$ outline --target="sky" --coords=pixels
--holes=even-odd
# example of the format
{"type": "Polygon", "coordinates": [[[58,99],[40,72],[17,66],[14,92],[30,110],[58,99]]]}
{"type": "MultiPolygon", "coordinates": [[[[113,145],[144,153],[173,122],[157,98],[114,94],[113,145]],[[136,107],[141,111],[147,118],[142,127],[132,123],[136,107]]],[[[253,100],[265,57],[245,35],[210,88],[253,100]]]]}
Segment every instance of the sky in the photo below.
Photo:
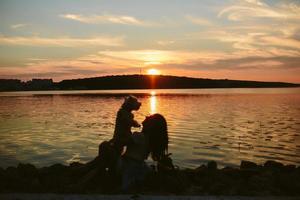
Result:
{"type": "Polygon", "coordinates": [[[25,0],[0,0],[0,78],[15,78],[26,80],[33,78],[52,78],[56,81],[67,79],[102,76],[106,75],[146,73],[150,69],[158,69],[162,75],[170,75],[222,79],[255,80],[266,81],[278,81],[300,83],[300,0],[150,0],[25,0]]]}

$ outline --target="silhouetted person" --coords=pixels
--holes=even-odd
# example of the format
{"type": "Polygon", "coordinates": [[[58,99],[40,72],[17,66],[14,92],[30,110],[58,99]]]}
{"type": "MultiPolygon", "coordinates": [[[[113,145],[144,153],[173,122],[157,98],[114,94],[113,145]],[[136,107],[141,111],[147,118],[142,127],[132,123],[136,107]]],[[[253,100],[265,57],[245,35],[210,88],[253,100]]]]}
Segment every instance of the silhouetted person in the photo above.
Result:
{"type": "Polygon", "coordinates": [[[146,164],[145,161],[150,154],[154,161],[158,161],[158,163],[162,160],[167,156],[168,146],[168,140],[167,123],[165,119],[162,115],[158,114],[154,114],[149,116],[142,122],[143,128],[141,132],[135,132],[131,135],[132,143],[128,144],[126,151],[120,159],[119,166],[121,171],[122,177],[122,189],[125,193],[130,187],[140,183],[145,177],[145,176],[150,169],[146,164]]]}

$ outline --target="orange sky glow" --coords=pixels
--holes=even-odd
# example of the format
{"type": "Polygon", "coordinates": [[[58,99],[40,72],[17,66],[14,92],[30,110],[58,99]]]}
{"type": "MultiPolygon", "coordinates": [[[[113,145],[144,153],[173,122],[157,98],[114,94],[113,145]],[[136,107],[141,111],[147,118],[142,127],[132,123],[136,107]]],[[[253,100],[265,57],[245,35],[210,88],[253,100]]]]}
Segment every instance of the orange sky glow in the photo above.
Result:
{"type": "Polygon", "coordinates": [[[106,1],[85,1],[81,0],[73,2],[64,0],[40,1],[29,0],[25,3],[13,0],[2,0],[0,4],[0,78],[15,78],[25,80],[36,78],[51,78],[55,81],[69,79],[122,74],[156,74],[218,79],[228,79],[289,82],[300,83],[300,24],[300,2],[295,0],[286,1],[276,0],[236,0],[212,1],[208,0],[198,1],[188,0],[175,3],[157,1],[137,1],[129,0],[122,2],[116,0],[106,1]]]}

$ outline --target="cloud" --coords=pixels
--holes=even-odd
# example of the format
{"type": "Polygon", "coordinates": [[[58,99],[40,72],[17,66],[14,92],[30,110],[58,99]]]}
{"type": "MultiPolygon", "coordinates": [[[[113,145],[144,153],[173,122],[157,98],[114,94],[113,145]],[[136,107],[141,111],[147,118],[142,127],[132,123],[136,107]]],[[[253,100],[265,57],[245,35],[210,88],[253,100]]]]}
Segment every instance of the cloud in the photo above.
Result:
{"type": "Polygon", "coordinates": [[[265,5],[262,1],[258,0],[243,0],[248,3],[257,5],[261,6],[265,5]]]}
{"type": "Polygon", "coordinates": [[[253,7],[243,6],[232,6],[222,10],[218,15],[218,17],[227,16],[228,19],[234,21],[240,21],[251,18],[279,18],[277,19],[287,18],[287,16],[285,14],[279,13],[278,12],[268,8],[253,7]]]}
{"type": "Polygon", "coordinates": [[[293,39],[285,38],[270,36],[266,36],[261,38],[264,44],[275,46],[287,47],[296,49],[300,49],[300,41],[293,39]]]}
{"type": "Polygon", "coordinates": [[[0,68],[0,78],[19,78],[23,79],[38,78],[52,78],[55,80],[60,80],[68,78],[74,78],[89,77],[93,76],[100,75],[106,72],[110,68],[101,65],[86,61],[81,61],[77,59],[50,60],[44,60],[33,60],[27,63],[26,66],[18,67],[19,66],[3,67],[0,68]]]}
{"type": "MultiPolygon", "coordinates": [[[[100,51],[96,53],[72,59],[57,59],[31,58],[26,65],[21,67],[0,67],[0,77],[5,78],[19,78],[26,79],[34,77],[37,78],[53,78],[57,80],[76,78],[92,77],[113,74],[126,74],[139,73],[140,68],[157,68],[165,74],[175,74],[194,76],[199,73],[202,74],[211,74],[213,79],[213,74],[220,74],[220,72],[224,72],[223,76],[219,76],[219,78],[226,78],[226,73],[235,73],[239,71],[240,75],[244,74],[245,78],[249,71],[258,73],[261,70],[272,69],[273,72],[282,70],[289,71],[294,70],[293,74],[300,71],[300,55],[292,57],[290,53],[284,52],[288,55],[285,55],[281,52],[276,52],[277,48],[272,52],[262,52],[258,50],[242,50],[234,52],[182,51],[177,51],[155,50],[144,50],[100,51]]],[[[299,80],[295,76],[293,80],[299,80]]]]}
{"type": "Polygon", "coordinates": [[[109,59],[104,58],[99,55],[89,55],[73,59],[65,59],[47,60],[35,58],[30,60],[25,66],[20,66],[0,67],[0,78],[17,78],[21,79],[42,78],[52,78],[56,81],[59,81],[65,79],[81,78],[101,76],[105,75],[120,74],[138,73],[140,69],[138,65],[134,67],[132,67],[129,65],[120,66],[116,64],[118,62],[109,62],[109,59]]]}
{"type": "Polygon", "coordinates": [[[208,20],[203,18],[202,18],[189,15],[186,15],[185,18],[186,19],[192,23],[195,24],[205,26],[209,26],[213,24],[208,20]]]}
{"type": "Polygon", "coordinates": [[[157,41],[157,44],[162,46],[166,46],[171,45],[175,43],[175,41],[171,40],[167,41],[157,41]]]}
{"type": "Polygon", "coordinates": [[[25,66],[20,66],[0,67],[0,77],[5,78],[19,78],[26,79],[34,77],[39,78],[53,78],[58,80],[74,78],[91,77],[110,74],[118,74],[123,73],[127,74],[134,73],[139,73],[141,67],[161,66],[166,65],[166,66],[170,63],[175,63],[178,65],[189,65],[196,62],[196,60],[201,59],[205,63],[211,63],[217,58],[221,58],[223,55],[216,56],[216,54],[204,53],[199,53],[176,51],[150,50],[133,50],[129,51],[101,51],[95,54],[88,55],[73,59],[58,59],[54,60],[41,58],[30,58],[25,66]]]}
{"type": "Polygon", "coordinates": [[[227,17],[227,19],[234,21],[240,21],[258,18],[267,18],[281,20],[289,20],[287,19],[295,20],[299,20],[300,18],[300,6],[296,4],[291,3],[287,4],[282,4],[278,6],[274,6],[272,7],[266,4],[261,1],[253,0],[245,0],[238,3],[240,4],[233,5],[226,7],[219,12],[218,17],[227,17]]]}
{"type": "MultiPolygon", "coordinates": [[[[253,71],[268,70],[272,71],[285,70],[295,70],[300,72],[300,66],[298,65],[300,58],[280,57],[268,57],[270,58],[258,57],[249,55],[249,57],[236,57],[220,58],[212,63],[205,63],[200,59],[194,60],[193,62],[175,63],[169,63],[161,65],[157,65],[156,68],[169,71],[176,70],[185,70],[190,71],[190,74],[193,74],[192,71],[197,72],[209,71],[211,72],[222,71],[226,71],[232,73],[239,71],[244,73],[244,76],[247,76],[248,71],[253,71]]],[[[297,80],[300,81],[300,79],[297,80]]]]}
{"type": "Polygon", "coordinates": [[[33,61],[45,61],[49,59],[41,58],[29,58],[26,60],[33,61]]]}
{"type": "Polygon", "coordinates": [[[67,37],[49,38],[33,36],[34,37],[15,37],[1,36],[0,34],[0,45],[14,45],[35,46],[47,46],[66,47],[70,47],[91,46],[122,46],[123,44],[123,37],[115,37],[105,36],[90,38],[73,38],[67,37]]]}
{"type": "Polygon", "coordinates": [[[153,23],[152,23],[140,20],[132,16],[122,15],[107,15],[109,14],[101,15],[89,15],[71,14],[64,14],[59,16],[64,18],[84,23],[93,24],[103,24],[107,23],[120,24],[126,25],[145,26],[150,26],[155,24],[153,23]]]}
{"type": "Polygon", "coordinates": [[[187,51],[165,50],[161,50],[149,49],[147,50],[140,50],[118,51],[102,51],[98,52],[98,56],[99,56],[103,59],[109,59],[104,62],[113,63],[118,66],[124,66],[128,65],[135,66],[151,66],[172,63],[182,64],[183,63],[191,63],[195,60],[201,59],[203,63],[214,63],[218,59],[224,56],[224,52],[197,52],[187,51]]]}
{"type": "MultiPolygon", "coordinates": [[[[99,56],[107,63],[111,63],[117,66],[136,66],[138,67],[148,65],[153,65],[165,63],[169,61],[171,59],[175,59],[174,52],[170,51],[158,50],[131,50],[127,51],[101,51],[95,56],[99,56]]],[[[177,61],[178,63],[178,59],[176,59],[177,61]]]]}
{"type": "Polygon", "coordinates": [[[29,26],[29,24],[14,24],[10,26],[12,29],[16,29],[23,28],[27,26],[29,26]]]}
{"type": "MultiPolygon", "coordinates": [[[[201,67],[205,66],[209,69],[226,69],[234,69],[249,68],[250,66],[277,67],[279,66],[284,68],[286,64],[295,59],[300,58],[300,52],[289,50],[280,50],[271,48],[267,51],[263,51],[258,49],[245,50],[241,50],[233,52],[226,52],[218,51],[220,52],[198,51],[182,51],[150,50],[120,51],[101,51],[91,59],[97,60],[97,57],[101,59],[103,63],[111,64],[115,66],[128,66],[135,67],[139,66],[146,67],[156,67],[175,66],[184,66],[188,69],[192,66],[199,70],[201,67]]],[[[295,67],[294,62],[293,63],[293,67],[295,67]]]]}
{"type": "Polygon", "coordinates": [[[260,54],[260,56],[267,55],[267,56],[276,54],[277,56],[281,56],[281,55],[294,57],[295,56],[300,56],[300,42],[295,34],[295,30],[298,30],[296,25],[287,28],[283,27],[274,28],[270,26],[265,25],[255,26],[250,25],[248,26],[245,25],[241,27],[237,26],[231,26],[216,28],[216,27],[196,33],[190,34],[187,36],[191,39],[212,40],[216,42],[227,43],[232,44],[232,52],[243,50],[242,52],[246,51],[250,51],[256,54],[260,54]]]}
{"type": "Polygon", "coordinates": [[[298,64],[300,62],[300,58],[292,58],[288,57],[274,58],[246,57],[248,58],[232,59],[227,59],[219,60],[215,63],[211,64],[205,64],[198,60],[198,62],[190,63],[185,63],[181,64],[171,63],[157,66],[155,67],[159,69],[164,72],[164,71],[171,72],[171,74],[178,75],[178,74],[182,75],[197,77],[206,78],[204,77],[211,78],[223,79],[225,78],[230,79],[247,80],[270,81],[280,81],[300,83],[300,80],[298,75],[300,72],[300,68],[298,64]]]}
{"type": "Polygon", "coordinates": [[[282,66],[283,64],[282,62],[274,60],[269,60],[259,61],[253,60],[255,61],[240,64],[237,66],[244,67],[250,67],[250,68],[254,67],[258,67],[263,66],[264,68],[271,67],[275,67],[282,66]]]}

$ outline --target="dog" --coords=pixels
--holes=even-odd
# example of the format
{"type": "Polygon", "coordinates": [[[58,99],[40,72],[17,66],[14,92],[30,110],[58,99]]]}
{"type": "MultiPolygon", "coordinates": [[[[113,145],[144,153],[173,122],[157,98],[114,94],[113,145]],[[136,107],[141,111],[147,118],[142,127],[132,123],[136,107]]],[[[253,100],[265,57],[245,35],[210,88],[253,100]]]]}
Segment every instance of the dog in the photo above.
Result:
{"type": "Polygon", "coordinates": [[[123,151],[124,147],[131,143],[132,141],[131,134],[132,136],[131,128],[134,127],[139,127],[141,126],[134,118],[132,111],[136,111],[140,109],[141,104],[136,97],[130,95],[125,98],[124,102],[119,110],[118,110],[115,124],[115,128],[113,138],[112,140],[117,151],[119,155],[121,155],[123,151]]]}

